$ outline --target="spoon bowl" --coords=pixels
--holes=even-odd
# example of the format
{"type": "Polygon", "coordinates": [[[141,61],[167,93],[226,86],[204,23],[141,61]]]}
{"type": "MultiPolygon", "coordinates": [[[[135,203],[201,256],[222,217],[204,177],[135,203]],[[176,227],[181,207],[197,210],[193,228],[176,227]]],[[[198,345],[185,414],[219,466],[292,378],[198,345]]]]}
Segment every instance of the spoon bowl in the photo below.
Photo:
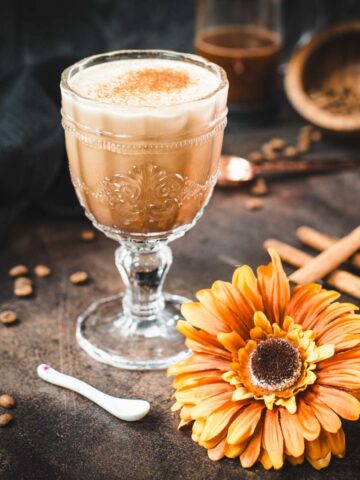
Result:
{"type": "Polygon", "coordinates": [[[144,400],[132,399],[124,399],[111,396],[100,391],[88,384],[78,379],[68,375],[62,374],[46,364],[40,364],[37,368],[37,373],[39,377],[47,382],[76,392],[92,401],[117,418],[130,422],[139,420],[146,416],[150,409],[150,403],[144,400]]]}

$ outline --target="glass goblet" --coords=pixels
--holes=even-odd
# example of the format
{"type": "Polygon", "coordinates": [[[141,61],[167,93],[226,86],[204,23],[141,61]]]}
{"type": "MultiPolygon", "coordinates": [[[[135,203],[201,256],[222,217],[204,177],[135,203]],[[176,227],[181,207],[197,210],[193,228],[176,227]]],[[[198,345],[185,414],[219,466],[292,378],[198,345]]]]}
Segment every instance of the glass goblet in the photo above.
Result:
{"type": "Polygon", "coordinates": [[[216,181],[227,111],[226,107],[228,84],[224,71],[219,67],[197,56],[167,51],[138,50],[113,52],[86,58],[63,71],[61,82],[62,104],[62,123],[65,131],[66,145],[72,181],[81,204],[95,227],[120,244],[115,254],[115,262],[125,285],[125,292],[95,302],[78,318],[76,334],[78,343],[86,352],[99,361],[126,369],[149,369],[164,368],[188,355],[181,335],[174,329],[181,315],[180,308],[187,298],[162,292],[163,283],[172,261],[172,255],[168,243],[185,234],[199,218],[211,195],[216,181]],[[72,80],[78,72],[110,62],[126,61],[130,59],[159,59],[196,65],[216,76],[216,86],[210,94],[200,95],[196,100],[158,106],[130,105],[90,98],[81,94],[73,87],[72,80]]]}

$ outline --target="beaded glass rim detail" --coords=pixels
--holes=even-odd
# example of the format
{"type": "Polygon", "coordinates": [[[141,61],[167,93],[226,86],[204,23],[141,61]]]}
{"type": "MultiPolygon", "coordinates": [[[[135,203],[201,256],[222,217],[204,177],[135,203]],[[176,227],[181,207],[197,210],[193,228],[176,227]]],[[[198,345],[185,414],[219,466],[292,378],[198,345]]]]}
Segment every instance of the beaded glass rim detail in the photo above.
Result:
{"type": "Polygon", "coordinates": [[[77,124],[68,116],[63,113],[62,124],[65,131],[90,148],[101,150],[106,150],[118,154],[124,153],[129,154],[166,152],[178,150],[188,147],[194,147],[206,143],[219,133],[225,129],[227,122],[225,112],[212,129],[196,136],[189,136],[189,138],[183,138],[170,142],[157,141],[157,142],[134,140],[141,137],[125,136],[121,141],[121,136],[117,137],[109,132],[104,132],[77,124]],[[124,140],[128,137],[128,141],[124,140]]]}

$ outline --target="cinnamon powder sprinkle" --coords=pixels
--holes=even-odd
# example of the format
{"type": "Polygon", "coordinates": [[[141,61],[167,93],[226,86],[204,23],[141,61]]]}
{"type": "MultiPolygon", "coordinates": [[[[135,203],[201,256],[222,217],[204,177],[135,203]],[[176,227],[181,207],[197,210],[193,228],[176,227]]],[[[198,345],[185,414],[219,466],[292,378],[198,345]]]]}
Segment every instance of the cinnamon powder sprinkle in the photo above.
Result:
{"type": "Polygon", "coordinates": [[[112,99],[120,95],[125,97],[136,94],[139,95],[147,95],[153,93],[171,93],[188,87],[192,82],[189,75],[186,71],[181,71],[169,68],[148,68],[146,69],[132,71],[120,76],[112,82],[105,83],[99,86],[97,90],[97,97],[103,99],[112,99]]]}

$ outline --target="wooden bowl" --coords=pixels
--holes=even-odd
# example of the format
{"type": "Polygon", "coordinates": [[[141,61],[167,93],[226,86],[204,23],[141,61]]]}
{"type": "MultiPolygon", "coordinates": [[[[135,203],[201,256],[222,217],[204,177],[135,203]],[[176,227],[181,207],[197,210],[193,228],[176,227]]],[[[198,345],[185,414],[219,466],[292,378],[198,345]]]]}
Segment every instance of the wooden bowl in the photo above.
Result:
{"type": "Polygon", "coordinates": [[[353,22],[337,25],[314,35],[310,41],[295,51],[288,64],[285,79],[285,89],[289,100],[298,113],[308,121],[319,127],[329,131],[341,133],[360,133],[360,22],[353,22]]]}

